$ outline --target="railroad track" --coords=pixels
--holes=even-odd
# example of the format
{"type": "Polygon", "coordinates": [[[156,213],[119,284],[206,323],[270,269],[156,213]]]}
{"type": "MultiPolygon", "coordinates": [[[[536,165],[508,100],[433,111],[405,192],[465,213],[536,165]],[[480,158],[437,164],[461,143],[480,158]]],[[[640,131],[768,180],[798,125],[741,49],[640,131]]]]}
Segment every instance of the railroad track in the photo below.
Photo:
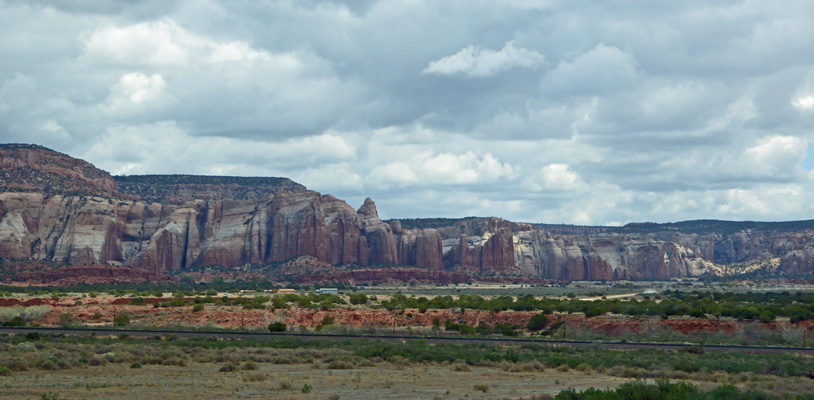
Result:
{"type": "Polygon", "coordinates": [[[379,340],[397,342],[419,340],[431,343],[476,344],[507,346],[540,345],[544,346],[585,348],[590,347],[625,350],[645,349],[668,350],[683,350],[694,348],[712,352],[735,352],[756,354],[763,353],[784,353],[814,356],[814,348],[793,347],[756,346],[674,343],[563,340],[549,340],[518,338],[475,337],[443,336],[386,335],[340,334],[298,333],[287,332],[273,333],[230,331],[207,332],[201,331],[167,330],[147,330],[96,328],[32,327],[0,327],[0,333],[38,333],[56,335],[128,335],[134,337],[148,337],[175,335],[180,338],[209,338],[238,339],[251,338],[258,339],[291,338],[333,340],[379,340]]]}

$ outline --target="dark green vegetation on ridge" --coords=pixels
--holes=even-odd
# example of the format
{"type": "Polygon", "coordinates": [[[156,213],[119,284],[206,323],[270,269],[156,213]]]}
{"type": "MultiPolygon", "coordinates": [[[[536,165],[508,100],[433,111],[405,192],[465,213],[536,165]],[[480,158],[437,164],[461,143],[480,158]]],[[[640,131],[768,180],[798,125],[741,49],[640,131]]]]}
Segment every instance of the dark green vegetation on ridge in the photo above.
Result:
{"type": "Polygon", "coordinates": [[[136,196],[145,201],[158,202],[172,202],[187,201],[197,199],[224,198],[242,200],[266,197],[282,191],[300,192],[306,187],[287,178],[271,177],[210,176],[206,175],[127,175],[113,177],[120,193],[136,196]]]}

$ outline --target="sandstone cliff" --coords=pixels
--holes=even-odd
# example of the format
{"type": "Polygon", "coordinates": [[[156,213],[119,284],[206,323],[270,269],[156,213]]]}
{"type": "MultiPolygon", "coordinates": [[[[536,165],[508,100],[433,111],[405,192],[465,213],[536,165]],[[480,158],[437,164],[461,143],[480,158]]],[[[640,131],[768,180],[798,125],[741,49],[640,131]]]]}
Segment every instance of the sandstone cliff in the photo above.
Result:
{"type": "Polygon", "coordinates": [[[769,260],[778,271],[797,274],[814,272],[814,222],[768,223],[737,223],[718,221],[691,221],[673,224],[632,224],[621,228],[522,224],[495,218],[478,218],[381,221],[374,201],[367,198],[358,210],[332,196],[319,194],[285,178],[206,177],[179,175],[113,177],[86,162],[37,146],[0,144],[0,258],[43,260],[66,265],[104,264],[129,266],[151,273],[183,270],[194,266],[217,265],[229,267],[247,264],[270,264],[308,255],[320,264],[373,266],[383,264],[415,266],[434,271],[454,271],[483,275],[527,275],[558,280],[664,278],[730,273],[738,269],[721,266],[769,260]]]}
{"type": "Polygon", "coordinates": [[[616,235],[601,237],[584,237],[568,235],[552,235],[543,231],[534,231],[519,235],[516,239],[519,243],[516,247],[521,268],[528,273],[564,280],[584,280],[646,278],[662,278],[695,276],[718,271],[715,264],[702,258],[700,254],[679,244],[648,238],[638,238],[616,235]]]}
{"type": "Polygon", "coordinates": [[[375,203],[368,198],[358,211],[335,197],[312,192],[285,178],[255,178],[172,176],[120,177],[116,179],[87,163],[37,146],[5,145],[0,148],[0,162],[4,177],[0,201],[0,257],[51,261],[64,264],[99,264],[128,265],[152,272],[175,271],[198,265],[235,266],[248,263],[266,264],[307,255],[324,264],[353,264],[368,265],[402,263],[443,270],[441,238],[434,230],[411,230],[395,236],[391,225],[379,219],[375,203]]]}

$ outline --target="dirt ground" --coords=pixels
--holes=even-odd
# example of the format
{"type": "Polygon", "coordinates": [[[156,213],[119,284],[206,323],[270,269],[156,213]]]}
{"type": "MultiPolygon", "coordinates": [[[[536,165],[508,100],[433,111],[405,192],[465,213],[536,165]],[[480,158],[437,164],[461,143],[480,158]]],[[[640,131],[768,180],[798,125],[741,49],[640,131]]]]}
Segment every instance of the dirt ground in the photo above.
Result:
{"type": "Polygon", "coordinates": [[[569,387],[582,390],[592,387],[615,387],[628,380],[592,372],[588,374],[574,371],[562,372],[552,369],[541,372],[506,372],[499,368],[483,367],[472,367],[470,371],[453,371],[449,365],[422,365],[404,366],[382,363],[375,366],[341,370],[326,369],[325,365],[297,364],[281,365],[259,362],[255,371],[218,372],[220,364],[196,363],[185,367],[147,365],[136,370],[126,365],[113,364],[100,368],[91,368],[56,371],[35,371],[21,372],[9,377],[0,377],[0,399],[39,399],[43,394],[56,395],[60,399],[220,399],[224,398],[305,399],[506,399],[530,398],[534,395],[555,394],[569,387]],[[310,393],[302,393],[305,385],[310,386],[310,393]],[[475,385],[488,385],[477,389],[475,385]]]}

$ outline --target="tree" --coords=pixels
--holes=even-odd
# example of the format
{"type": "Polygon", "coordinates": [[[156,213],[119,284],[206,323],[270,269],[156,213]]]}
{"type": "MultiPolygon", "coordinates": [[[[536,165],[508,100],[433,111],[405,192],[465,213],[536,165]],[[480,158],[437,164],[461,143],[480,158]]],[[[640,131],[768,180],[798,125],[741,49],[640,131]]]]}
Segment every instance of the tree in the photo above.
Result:
{"type": "Polygon", "coordinates": [[[545,314],[538,314],[532,317],[531,317],[526,327],[531,331],[539,331],[543,329],[547,324],[548,320],[545,314]]]}
{"type": "Polygon", "coordinates": [[[355,305],[366,304],[368,300],[368,296],[366,294],[360,293],[354,293],[349,296],[349,297],[351,304],[355,305]]]}
{"type": "Polygon", "coordinates": [[[123,314],[114,318],[114,326],[117,327],[123,327],[128,326],[130,322],[130,318],[127,314],[123,314]]]}
{"type": "Polygon", "coordinates": [[[285,332],[287,329],[287,325],[281,322],[271,322],[268,326],[268,330],[273,333],[276,332],[285,332]]]}

